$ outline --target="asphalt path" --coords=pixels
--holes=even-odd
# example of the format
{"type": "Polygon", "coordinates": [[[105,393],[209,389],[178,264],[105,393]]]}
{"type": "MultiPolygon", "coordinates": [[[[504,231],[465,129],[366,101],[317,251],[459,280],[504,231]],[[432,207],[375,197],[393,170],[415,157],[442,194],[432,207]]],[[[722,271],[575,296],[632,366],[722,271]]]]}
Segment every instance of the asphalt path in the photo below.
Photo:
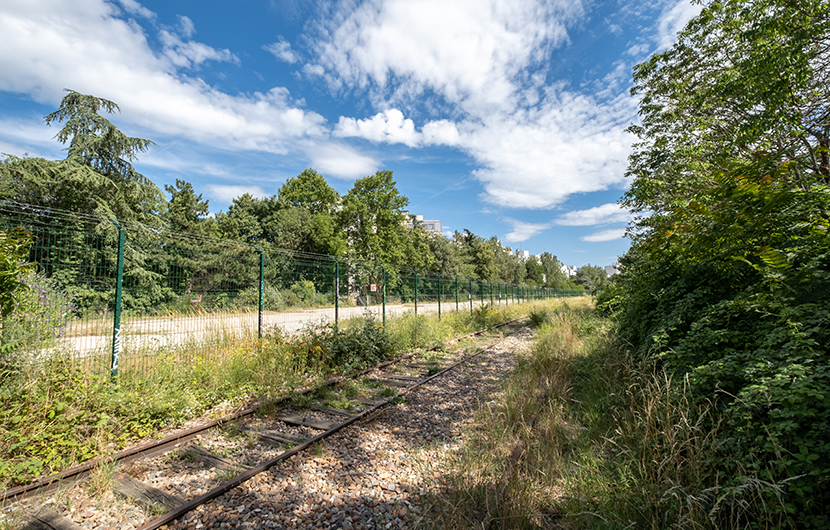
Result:
{"type": "MultiPolygon", "coordinates": [[[[177,316],[153,318],[123,319],[119,336],[122,353],[132,353],[144,350],[149,352],[184,346],[208,346],[213,342],[219,343],[233,337],[256,336],[258,330],[257,313],[216,314],[205,313],[192,316],[177,316]]],[[[310,324],[330,322],[335,321],[335,307],[283,312],[263,312],[263,330],[267,331],[276,327],[284,333],[293,334],[310,324]]],[[[104,334],[91,332],[80,336],[70,336],[62,339],[61,349],[69,350],[75,355],[85,356],[111,352],[113,336],[110,329],[104,334]]],[[[369,313],[381,321],[383,309],[381,305],[356,307],[339,307],[338,317],[341,321],[353,317],[362,316],[369,313]]],[[[414,304],[386,305],[387,318],[415,311],[414,304]]],[[[437,314],[439,307],[438,303],[418,303],[417,314],[437,314]]],[[[456,303],[441,302],[442,313],[456,310],[456,303]]],[[[466,300],[459,303],[459,311],[470,311],[470,302],[466,300]]],[[[474,307],[481,306],[481,301],[474,301],[474,307]]],[[[511,300],[501,300],[503,304],[511,303],[511,300]]],[[[98,325],[102,332],[105,326],[98,325]]]]}

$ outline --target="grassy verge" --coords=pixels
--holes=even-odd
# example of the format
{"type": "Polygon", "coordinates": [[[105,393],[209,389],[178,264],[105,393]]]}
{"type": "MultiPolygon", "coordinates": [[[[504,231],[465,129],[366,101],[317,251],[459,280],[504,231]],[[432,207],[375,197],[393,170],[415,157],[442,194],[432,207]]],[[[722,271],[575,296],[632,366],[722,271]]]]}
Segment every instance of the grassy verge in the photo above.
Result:
{"type": "Polygon", "coordinates": [[[739,487],[724,487],[719,464],[729,458],[718,441],[724,420],[713,417],[709,406],[692,405],[684,380],[673,380],[660,371],[636,369],[625,353],[614,347],[614,326],[585,303],[568,302],[536,308],[530,316],[538,331],[531,352],[519,358],[516,371],[505,384],[502,398],[481,407],[475,427],[451,467],[457,471],[449,475],[434,499],[433,527],[446,528],[771,528],[788,526],[781,512],[780,487],[747,477],[739,487]]]}
{"type": "MultiPolygon", "coordinates": [[[[243,402],[264,402],[287,394],[300,387],[318,384],[327,377],[360,369],[417,348],[440,347],[450,338],[526,314],[530,305],[521,304],[494,308],[486,305],[473,312],[445,313],[440,323],[435,316],[408,314],[389,320],[386,330],[370,316],[343,321],[339,328],[323,324],[308,327],[302,333],[287,336],[274,329],[260,339],[217,332],[210,342],[209,358],[201,344],[158,349],[141,357],[142,370],[131,370],[125,363],[116,382],[106,375],[86,372],[71,358],[56,352],[50,360],[6,376],[0,387],[0,490],[22,483],[35,476],[56,472],[103,453],[114,451],[164,428],[175,427],[222,404],[237,405],[243,402]]],[[[215,413],[218,417],[228,409],[219,407],[215,413]]]]}

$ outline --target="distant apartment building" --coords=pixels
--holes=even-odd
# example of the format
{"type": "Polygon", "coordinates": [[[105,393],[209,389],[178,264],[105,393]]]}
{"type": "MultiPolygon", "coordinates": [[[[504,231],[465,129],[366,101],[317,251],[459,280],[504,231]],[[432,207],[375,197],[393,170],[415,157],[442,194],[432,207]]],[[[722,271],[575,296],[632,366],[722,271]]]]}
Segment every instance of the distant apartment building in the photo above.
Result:
{"type": "Polygon", "coordinates": [[[573,277],[576,275],[577,271],[577,267],[575,266],[562,264],[561,266],[561,270],[565,275],[569,277],[573,277]]]}
{"type": "Polygon", "coordinates": [[[518,250],[517,248],[516,253],[520,258],[527,259],[531,256],[530,255],[529,251],[525,250],[518,250]]]}
{"type": "Polygon", "coordinates": [[[617,263],[603,267],[608,277],[610,277],[614,275],[619,273],[619,269],[620,265],[621,264],[617,263]]]}
{"type": "Polygon", "coordinates": [[[443,234],[442,224],[440,220],[425,220],[422,215],[412,215],[408,210],[401,211],[406,217],[407,226],[411,228],[415,226],[415,222],[419,223],[428,232],[439,234],[443,234]]]}

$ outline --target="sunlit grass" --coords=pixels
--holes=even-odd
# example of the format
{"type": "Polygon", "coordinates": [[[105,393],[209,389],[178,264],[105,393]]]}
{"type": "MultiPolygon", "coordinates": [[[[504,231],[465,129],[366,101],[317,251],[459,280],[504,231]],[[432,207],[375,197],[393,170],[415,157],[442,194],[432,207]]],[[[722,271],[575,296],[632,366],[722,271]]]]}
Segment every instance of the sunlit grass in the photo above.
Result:
{"type": "Polygon", "coordinates": [[[432,494],[434,528],[743,528],[759,514],[764,514],[762,528],[771,528],[786,521],[780,502],[781,487],[748,478],[740,488],[718,488],[717,462],[729,457],[717,443],[719,425],[708,406],[691,403],[684,380],[676,380],[657,369],[647,372],[635,370],[626,354],[613,347],[613,324],[597,316],[587,304],[570,301],[561,305],[538,306],[533,310],[538,331],[531,351],[521,356],[514,374],[506,381],[498,398],[483,402],[465,445],[448,465],[460,471],[448,475],[443,487],[432,494]]]}

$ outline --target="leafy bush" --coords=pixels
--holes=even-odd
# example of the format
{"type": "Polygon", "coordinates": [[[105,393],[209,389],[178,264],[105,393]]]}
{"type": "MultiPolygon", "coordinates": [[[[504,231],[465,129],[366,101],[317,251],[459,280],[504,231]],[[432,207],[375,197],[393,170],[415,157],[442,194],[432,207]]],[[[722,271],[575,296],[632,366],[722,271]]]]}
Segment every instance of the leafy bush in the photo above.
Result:
{"type": "Polygon", "coordinates": [[[302,280],[291,285],[290,290],[298,296],[301,301],[305,302],[309,302],[313,301],[316,290],[314,283],[308,280],[302,280]]]}
{"type": "Polygon", "coordinates": [[[449,336],[451,329],[446,325],[439,323],[436,318],[423,315],[417,315],[413,312],[407,311],[406,313],[390,322],[390,331],[400,349],[406,350],[418,348],[427,348],[440,347],[449,336]]]}
{"type": "Polygon", "coordinates": [[[830,222],[824,212],[830,201],[830,186],[814,182],[807,189],[790,184],[787,166],[754,178],[751,173],[720,176],[706,204],[694,203],[690,208],[650,221],[655,227],[638,240],[625,259],[619,290],[600,301],[620,318],[620,343],[630,345],[641,362],[659,361],[672,376],[688,378],[693,398],[700,403],[711,401],[719,415],[729,419],[729,429],[722,431],[722,441],[735,457],[721,462],[724,484],[733,483],[742,473],[784,487],[786,513],[798,516],[798,525],[818,528],[830,525],[826,510],[830,503],[830,393],[830,269],[830,222]]]}

